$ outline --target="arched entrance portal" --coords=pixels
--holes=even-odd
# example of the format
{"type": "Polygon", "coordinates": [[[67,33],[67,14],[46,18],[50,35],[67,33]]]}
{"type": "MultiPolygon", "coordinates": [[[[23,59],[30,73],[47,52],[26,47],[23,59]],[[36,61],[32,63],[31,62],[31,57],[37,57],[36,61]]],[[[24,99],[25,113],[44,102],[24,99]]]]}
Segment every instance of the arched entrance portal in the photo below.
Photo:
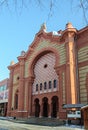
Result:
{"type": "Polygon", "coordinates": [[[37,97],[35,100],[35,117],[39,117],[40,109],[39,99],[37,97]]]}
{"type": "Polygon", "coordinates": [[[58,105],[58,97],[57,96],[53,96],[52,99],[52,117],[56,118],[57,117],[58,105]]]}
{"type": "Polygon", "coordinates": [[[48,117],[48,99],[49,98],[45,97],[43,99],[43,117],[48,117]]]}

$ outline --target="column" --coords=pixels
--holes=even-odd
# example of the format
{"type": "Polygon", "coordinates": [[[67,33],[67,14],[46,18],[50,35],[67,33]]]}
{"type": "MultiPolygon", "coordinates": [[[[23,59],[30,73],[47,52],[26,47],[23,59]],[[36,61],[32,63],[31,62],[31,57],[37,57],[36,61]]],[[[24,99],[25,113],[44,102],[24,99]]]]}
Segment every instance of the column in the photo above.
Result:
{"type": "Polygon", "coordinates": [[[51,118],[52,110],[52,103],[51,99],[48,99],[48,118],[51,118]]]}
{"type": "Polygon", "coordinates": [[[39,100],[40,108],[40,112],[39,116],[41,119],[43,112],[43,108],[42,99],[39,100]]]}

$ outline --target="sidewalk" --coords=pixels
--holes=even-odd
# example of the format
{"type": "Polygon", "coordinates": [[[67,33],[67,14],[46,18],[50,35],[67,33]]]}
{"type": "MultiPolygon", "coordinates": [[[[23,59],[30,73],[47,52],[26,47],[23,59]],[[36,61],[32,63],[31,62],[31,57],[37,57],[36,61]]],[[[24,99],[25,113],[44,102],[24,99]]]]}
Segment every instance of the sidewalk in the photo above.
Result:
{"type": "Polygon", "coordinates": [[[0,128],[4,128],[4,129],[0,129],[1,130],[7,129],[6,128],[8,129],[6,130],[84,130],[84,127],[83,126],[75,125],[70,125],[56,126],[43,126],[39,125],[27,124],[24,122],[22,122],[17,120],[11,119],[13,118],[0,117],[0,126],[3,126],[1,127],[0,128]]]}

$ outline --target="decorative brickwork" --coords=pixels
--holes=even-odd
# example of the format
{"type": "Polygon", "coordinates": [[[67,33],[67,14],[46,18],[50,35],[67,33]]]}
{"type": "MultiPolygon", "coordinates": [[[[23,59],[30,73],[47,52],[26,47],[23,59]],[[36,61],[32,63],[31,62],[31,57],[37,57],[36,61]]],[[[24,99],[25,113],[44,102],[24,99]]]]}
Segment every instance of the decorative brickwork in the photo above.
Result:
{"type": "Polygon", "coordinates": [[[85,47],[80,48],[78,52],[78,60],[79,64],[81,62],[87,61],[88,59],[88,46],[83,46],[85,47]]]}
{"type": "Polygon", "coordinates": [[[43,40],[42,42],[41,40],[38,44],[36,48],[34,48],[32,49],[36,51],[33,51],[32,55],[28,57],[27,61],[25,63],[25,77],[28,77],[28,69],[29,65],[32,61],[35,56],[36,58],[36,54],[37,56],[39,52],[43,52],[43,50],[53,50],[57,51],[57,54],[61,57],[58,59],[61,59],[57,61],[59,61],[58,64],[62,65],[66,63],[66,50],[64,42],[63,44],[58,44],[55,42],[51,42],[48,40],[49,41],[43,40]]]}
{"type": "Polygon", "coordinates": [[[82,66],[84,67],[80,67],[79,70],[79,77],[80,91],[80,102],[83,104],[87,104],[88,102],[88,98],[87,100],[88,96],[87,91],[87,85],[86,87],[87,81],[86,79],[88,71],[88,66],[82,66]]]}
{"type": "Polygon", "coordinates": [[[55,59],[56,61],[55,56],[53,53],[49,53],[45,55],[40,58],[37,62],[35,66],[34,71],[35,79],[33,85],[33,95],[37,94],[50,92],[58,90],[58,86],[59,88],[58,83],[58,79],[59,79],[54,68],[55,64],[55,59]],[[54,81],[55,79],[57,83],[56,88],[54,88],[54,81]],[[46,82],[46,89],[44,89],[44,82],[46,82]],[[51,88],[49,88],[49,82],[51,82],[51,88]],[[36,92],[36,86],[38,83],[38,89],[36,92]],[[40,84],[42,85],[41,88],[42,87],[40,91],[40,84]]]}

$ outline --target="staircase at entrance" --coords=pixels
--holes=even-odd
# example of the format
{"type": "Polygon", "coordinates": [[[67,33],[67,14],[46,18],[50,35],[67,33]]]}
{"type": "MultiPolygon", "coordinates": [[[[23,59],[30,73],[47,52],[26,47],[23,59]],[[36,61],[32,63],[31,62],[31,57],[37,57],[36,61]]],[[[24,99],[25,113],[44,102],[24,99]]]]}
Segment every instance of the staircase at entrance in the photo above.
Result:
{"type": "MultiPolygon", "coordinates": [[[[38,118],[38,117],[30,117],[31,118],[25,119],[25,120],[24,119],[20,119],[20,120],[24,120],[24,123],[26,123],[26,124],[36,124],[36,125],[44,125],[44,126],[59,126],[64,124],[64,121],[56,118],[46,118],[46,117],[38,118]]],[[[19,120],[19,119],[18,119],[19,120]]]]}

